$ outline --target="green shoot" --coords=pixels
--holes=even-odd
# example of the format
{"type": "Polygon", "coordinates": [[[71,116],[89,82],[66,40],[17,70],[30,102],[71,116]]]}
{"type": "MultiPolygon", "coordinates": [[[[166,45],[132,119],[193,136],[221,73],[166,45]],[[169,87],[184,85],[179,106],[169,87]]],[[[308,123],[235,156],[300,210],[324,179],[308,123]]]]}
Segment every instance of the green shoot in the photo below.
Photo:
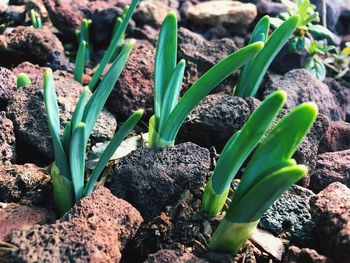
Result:
{"type": "Polygon", "coordinates": [[[242,179],[233,195],[231,204],[223,220],[215,231],[208,249],[232,253],[236,253],[254,231],[262,215],[290,186],[298,181],[307,174],[307,167],[297,164],[292,158],[295,151],[312,126],[317,116],[318,112],[316,105],[312,103],[303,103],[291,111],[278,122],[263,140],[262,139],[267,130],[285,103],[286,96],[285,92],[277,91],[265,99],[260,106],[256,109],[240,131],[233,135],[223,150],[213,174],[206,186],[202,201],[202,211],[209,216],[215,216],[220,213],[225,203],[230,185],[243,163],[254,150],[254,153],[243,173],[242,179]],[[261,139],[263,141],[257,146],[261,139]]]}
{"type": "Polygon", "coordinates": [[[19,73],[17,77],[16,84],[17,88],[21,88],[26,86],[32,83],[31,80],[27,74],[23,73],[19,73]]]}
{"type": "Polygon", "coordinates": [[[296,15],[291,17],[286,21],[284,22],[268,37],[269,21],[269,17],[267,16],[263,17],[258,23],[255,28],[250,42],[254,43],[255,41],[266,40],[265,46],[256,56],[252,61],[243,68],[234,92],[236,96],[244,97],[255,96],[266,72],[275,57],[282,48],[287,42],[297,26],[300,16],[296,15]]]}
{"type": "Polygon", "coordinates": [[[257,42],[249,45],[233,53],[219,62],[210,69],[191,86],[184,95],[181,100],[178,100],[184,72],[185,64],[184,59],[177,63],[177,19],[174,13],[170,12],[165,19],[162,25],[159,36],[156,53],[154,75],[154,108],[155,114],[151,118],[149,124],[149,147],[163,147],[173,145],[177,134],[182,124],[187,116],[200,101],[212,90],[219,84],[236,70],[252,59],[263,47],[263,42],[257,42]]]}
{"type": "Polygon", "coordinates": [[[139,0],[132,0],[132,1],[128,9],[122,22],[118,27],[118,28],[111,41],[102,59],[89,84],[90,91],[94,91],[98,82],[100,79],[100,77],[104,70],[109,61],[110,62],[113,55],[118,47],[118,45],[120,42],[125,32],[130,19],[135,9],[138,4],[139,0]]]}
{"type": "Polygon", "coordinates": [[[85,42],[85,60],[88,61],[90,60],[90,52],[92,51],[92,47],[90,39],[90,33],[92,24],[92,20],[84,18],[81,23],[80,29],[76,31],[76,36],[78,41],[79,49],[81,49],[82,43],[83,42],[85,42]]]}
{"type": "Polygon", "coordinates": [[[44,74],[44,97],[47,116],[49,124],[49,128],[53,143],[55,158],[55,162],[52,168],[51,173],[55,200],[62,214],[65,212],[76,202],[86,195],[91,193],[95,184],[109,160],[120,144],[141,118],[143,114],[142,110],[135,112],[124,124],[115,135],[102,155],[86,186],[85,183],[85,169],[86,149],[89,137],[107,99],[122,71],[126,63],[128,57],[135,42],[131,40],[127,43],[113,63],[110,69],[99,84],[92,96],[89,99],[89,87],[84,87],[80,98],[72,115],[71,120],[67,122],[64,128],[62,139],[60,135],[61,127],[53,74],[50,69],[46,70],[44,74]]]}
{"type": "Polygon", "coordinates": [[[83,40],[80,44],[76,57],[75,64],[74,74],[74,78],[77,82],[82,83],[85,65],[86,49],[87,45],[86,41],[83,40]]]}
{"type": "Polygon", "coordinates": [[[37,29],[41,28],[42,26],[42,21],[40,16],[35,10],[31,9],[29,12],[29,16],[33,27],[37,29]]]}

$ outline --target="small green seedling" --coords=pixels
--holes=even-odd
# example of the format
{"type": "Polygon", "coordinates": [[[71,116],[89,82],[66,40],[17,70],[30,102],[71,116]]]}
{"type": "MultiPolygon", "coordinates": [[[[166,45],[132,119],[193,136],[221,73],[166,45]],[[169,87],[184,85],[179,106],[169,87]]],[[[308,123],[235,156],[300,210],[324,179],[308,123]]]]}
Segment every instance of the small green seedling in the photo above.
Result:
{"type": "Polygon", "coordinates": [[[80,27],[77,31],[76,29],[76,37],[78,42],[79,48],[79,50],[83,42],[85,42],[85,47],[86,45],[85,52],[85,60],[88,61],[90,60],[90,54],[92,51],[92,45],[90,39],[90,33],[92,25],[92,20],[90,19],[86,19],[84,18],[81,23],[80,27]]]}
{"type": "Polygon", "coordinates": [[[273,203],[282,194],[293,184],[307,174],[307,167],[299,165],[291,158],[300,143],[314,123],[318,113],[316,105],[312,103],[304,103],[298,106],[282,118],[263,139],[265,134],[285,103],[286,99],[286,93],[282,91],[276,91],[265,99],[262,103],[253,113],[241,129],[233,135],[225,146],[215,168],[214,173],[207,183],[202,200],[202,211],[209,216],[216,216],[222,211],[228,195],[231,183],[244,162],[254,150],[253,156],[244,170],[242,178],[232,197],[232,201],[223,219],[214,233],[208,249],[232,253],[236,253],[255,230],[261,216],[273,203]]]}
{"type": "Polygon", "coordinates": [[[23,73],[19,73],[17,77],[16,84],[17,88],[21,88],[26,86],[32,83],[31,80],[27,74],[23,73]]]}
{"type": "Polygon", "coordinates": [[[42,21],[40,16],[35,10],[31,9],[29,12],[29,16],[33,27],[38,29],[42,27],[42,21]]]}
{"type": "Polygon", "coordinates": [[[336,78],[337,79],[342,78],[348,74],[350,69],[350,42],[347,42],[342,50],[338,47],[334,48],[335,52],[329,53],[328,53],[326,58],[323,61],[324,64],[334,72],[336,73],[335,79],[336,78]]]}
{"type": "Polygon", "coordinates": [[[242,97],[246,97],[255,96],[266,72],[275,57],[287,42],[297,26],[299,19],[299,15],[295,15],[288,18],[285,22],[281,23],[273,33],[269,36],[268,34],[270,26],[270,20],[269,16],[265,16],[258,22],[253,31],[249,44],[261,41],[265,43],[264,48],[257,54],[255,58],[248,63],[242,68],[238,81],[234,90],[234,95],[242,97]]]}
{"type": "Polygon", "coordinates": [[[326,75],[326,68],[322,57],[327,55],[325,53],[332,50],[336,48],[333,46],[329,46],[325,45],[320,42],[316,41],[312,41],[310,45],[306,46],[306,50],[309,56],[306,59],[304,67],[312,74],[322,81],[325,79],[326,75]]]}
{"type": "Polygon", "coordinates": [[[86,149],[89,137],[107,99],[122,71],[133,46],[136,41],[130,40],[122,50],[117,58],[113,63],[110,69],[99,84],[97,88],[89,99],[90,91],[88,87],[84,87],[78,102],[70,120],[65,125],[62,138],[60,134],[61,127],[52,71],[49,69],[45,71],[44,78],[44,97],[47,116],[54,149],[55,161],[51,170],[51,175],[55,201],[62,213],[67,211],[78,201],[83,197],[91,193],[95,184],[107,163],[117,148],[131,130],[141,118],[143,114],[142,110],[135,112],[122,126],[115,135],[105,150],[95,168],[85,184],[85,169],[86,149]]]}
{"type": "Polygon", "coordinates": [[[83,79],[84,72],[85,66],[86,54],[87,42],[83,40],[80,44],[79,47],[76,57],[75,64],[74,74],[74,78],[77,82],[82,83],[83,79]]]}
{"type": "Polygon", "coordinates": [[[263,42],[259,42],[253,43],[231,54],[219,62],[210,69],[191,86],[179,101],[180,88],[182,83],[185,67],[185,60],[177,61],[177,19],[175,13],[170,12],[165,19],[162,25],[159,36],[156,53],[154,71],[154,115],[150,118],[149,125],[149,147],[163,147],[173,145],[177,134],[182,124],[187,116],[200,101],[213,89],[236,70],[252,59],[263,47],[263,42]]]}

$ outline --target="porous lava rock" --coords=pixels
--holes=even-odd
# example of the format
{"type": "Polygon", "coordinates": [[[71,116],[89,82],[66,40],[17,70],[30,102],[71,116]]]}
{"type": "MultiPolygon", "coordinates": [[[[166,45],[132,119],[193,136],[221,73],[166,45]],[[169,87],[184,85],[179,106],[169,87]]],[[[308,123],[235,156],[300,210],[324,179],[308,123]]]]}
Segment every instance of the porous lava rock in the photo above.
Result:
{"type": "Polygon", "coordinates": [[[3,35],[0,35],[0,47],[1,65],[8,66],[13,66],[25,61],[29,61],[41,65],[49,64],[51,68],[67,70],[72,68],[67,58],[65,57],[63,45],[47,26],[43,26],[42,28],[38,29],[32,27],[18,26],[19,27],[6,29],[3,35]]]}
{"type": "Polygon", "coordinates": [[[297,185],[294,185],[276,201],[273,204],[263,215],[259,223],[260,228],[267,230],[276,236],[290,240],[294,244],[304,247],[307,247],[314,244],[315,235],[314,234],[314,223],[311,218],[309,202],[311,197],[315,195],[313,192],[307,189],[297,185]]]}
{"type": "Polygon", "coordinates": [[[147,41],[138,40],[135,45],[129,57],[125,67],[113,90],[112,91],[106,106],[111,112],[115,114],[118,120],[124,120],[129,117],[132,112],[141,108],[145,109],[145,117],[150,116],[153,108],[153,77],[155,52],[155,48],[147,41]]]}
{"type": "Polygon", "coordinates": [[[172,147],[148,149],[144,148],[134,151],[124,157],[115,165],[112,176],[112,181],[110,186],[111,192],[117,196],[126,200],[136,207],[147,221],[158,215],[167,205],[171,204],[187,189],[198,197],[201,194],[200,187],[204,186],[206,175],[209,171],[211,163],[209,151],[192,143],[184,143],[172,147]]]}
{"type": "Polygon", "coordinates": [[[307,248],[300,248],[296,246],[290,246],[287,252],[284,256],[282,263],[332,263],[333,261],[327,257],[319,254],[316,250],[307,248]]]}
{"type": "Polygon", "coordinates": [[[301,186],[308,187],[310,183],[310,174],[315,170],[317,159],[317,155],[320,142],[324,136],[327,130],[329,124],[329,120],[324,115],[319,114],[311,129],[302,141],[296,150],[293,156],[297,163],[306,165],[308,168],[308,174],[302,179],[301,186]]]}
{"type": "Polygon", "coordinates": [[[196,24],[201,25],[210,25],[225,24],[230,27],[231,30],[235,32],[244,32],[253,21],[257,14],[257,9],[255,5],[250,3],[244,3],[237,1],[205,1],[192,6],[188,8],[187,12],[188,18],[196,24]]]}
{"type": "Polygon", "coordinates": [[[332,152],[340,151],[350,149],[350,124],[346,122],[340,121],[330,121],[329,126],[325,135],[320,142],[319,153],[332,152]]]}
{"type": "MultiPolygon", "coordinates": [[[[49,133],[48,123],[45,111],[43,92],[43,82],[42,77],[37,77],[35,82],[21,89],[17,90],[8,106],[7,115],[13,122],[15,130],[17,142],[20,150],[18,152],[26,155],[20,158],[37,163],[48,163],[53,160],[53,153],[52,142],[49,133]]],[[[64,71],[55,71],[54,78],[60,114],[61,127],[62,131],[66,121],[70,118],[81,93],[82,87],[79,83],[72,79],[70,74],[64,71]]],[[[112,138],[116,129],[116,122],[115,117],[103,110],[91,136],[94,142],[112,138]]]]}
{"type": "Polygon", "coordinates": [[[191,141],[203,147],[209,148],[215,146],[218,151],[222,149],[232,135],[242,127],[251,114],[258,102],[254,103],[249,103],[253,100],[249,99],[248,100],[230,95],[220,94],[213,94],[207,96],[189,115],[180,129],[177,140],[179,142],[191,141]]]}
{"type": "Polygon", "coordinates": [[[52,191],[48,169],[39,167],[33,164],[15,165],[7,163],[0,166],[0,202],[7,202],[5,203],[13,202],[18,203],[23,205],[48,207],[53,205],[52,191]]]}
{"type": "Polygon", "coordinates": [[[14,231],[7,237],[6,241],[18,247],[17,251],[12,252],[11,257],[17,261],[31,262],[35,261],[40,262],[69,262],[73,257],[75,262],[103,262],[110,263],[119,262],[121,258],[121,251],[124,247],[129,239],[133,237],[143,220],[138,211],[127,202],[112,195],[109,190],[103,187],[99,187],[90,195],[81,200],[67,213],[59,220],[52,224],[40,226],[35,226],[28,230],[20,230],[14,231]]]}
{"type": "Polygon", "coordinates": [[[317,104],[320,113],[326,116],[331,120],[345,120],[347,114],[342,109],[341,105],[338,102],[328,86],[320,81],[305,69],[296,69],[288,72],[282,76],[275,75],[271,75],[271,81],[267,85],[268,87],[265,95],[272,93],[273,91],[281,89],[286,91],[288,95],[288,99],[286,105],[287,109],[291,109],[303,102],[313,101],[317,104]]]}
{"type": "Polygon", "coordinates": [[[12,73],[11,71],[5,68],[1,67],[0,68],[0,110],[5,110],[6,106],[7,106],[8,100],[12,98],[12,96],[16,89],[16,78],[12,73]]]}
{"type": "MultiPolygon", "coordinates": [[[[172,11],[176,13],[178,13],[176,9],[170,7],[166,2],[167,1],[159,0],[145,0],[140,2],[133,16],[133,18],[137,24],[138,26],[142,26],[146,25],[151,26],[157,29],[159,29],[161,26],[168,12],[172,11]]],[[[179,17],[179,14],[176,15],[179,17]]]]}
{"type": "Polygon", "coordinates": [[[149,255],[149,257],[143,262],[146,263],[196,263],[207,263],[209,262],[204,259],[202,259],[195,256],[193,254],[187,253],[182,254],[176,251],[167,249],[162,249],[156,253],[149,255]]]}
{"type": "Polygon", "coordinates": [[[310,202],[312,215],[317,231],[317,235],[319,242],[320,252],[334,259],[338,263],[346,262],[350,257],[350,213],[349,215],[350,207],[350,189],[346,186],[338,182],[331,184],[319,193],[318,193],[316,197],[311,199],[310,202]]]}
{"type": "MultiPolygon", "coordinates": [[[[183,84],[183,88],[186,89],[208,70],[218,62],[230,54],[238,50],[237,44],[234,40],[227,38],[220,39],[216,39],[208,41],[199,34],[193,32],[181,26],[178,33],[178,55],[179,59],[185,59],[186,63],[186,66],[183,84]]],[[[233,78],[231,76],[228,81],[231,87],[234,82],[233,78]]],[[[218,87],[214,90],[217,91],[218,87]]]]}
{"type": "Polygon", "coordinates": [[[0,163],[2,163],[8,161],[15,161],[16,159],[16,148],[15,150],[16,143],[16,139],[15,137],[13,124],[11,120],[6,117],[6,113],[2,110],[0,113],[0,163]]]}
{"type": "Polygon", "coordinates": [[[314,172],[311,176],[310,189],[317,193],[325,188],[332,183],[336,182],[340,182],[350,187],[350,150],[342,150],[344,151],[333,152],[329,152],[318,155],[316,167],[314,172]]]}
{"type": "Polygon", "coordinates": [[[42,208],[26,206],[21,205],[13,203],[6,204],[1,202],[0,207],[0,241],[4,239],[12,230],[24,229],[28,229],[32,227],[37,224],[43,224],[52,222],[54,218],[54,214],[52,212],[42,208]]]}
{"type": "Polygon", "coordinates": [[[51,20],[54,26],[64,34],[66,38],[75,39],[75,30],[79,29],[83,18],[91,19],[93,21],[92,26],[92,31],[91,36],[93,43],[98,45],[105,44],[106,41],[110,39],[112,34],[115,23],[117,17],[121,15],[124,6],[132,2],[129,0],[81,0],[77,1],[63,0],[45,0],[44,2],[49,14],[51,20]]]}

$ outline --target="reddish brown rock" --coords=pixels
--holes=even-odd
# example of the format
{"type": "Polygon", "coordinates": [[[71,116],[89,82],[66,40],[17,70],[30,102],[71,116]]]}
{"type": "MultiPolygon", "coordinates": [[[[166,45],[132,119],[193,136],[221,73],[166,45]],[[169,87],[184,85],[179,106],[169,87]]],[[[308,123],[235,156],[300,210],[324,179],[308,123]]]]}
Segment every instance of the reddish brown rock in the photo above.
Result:
{"type": "Polygon", "coordinates": [[[19,26],[15,28],[9,28],[5,30],[4,34],[0,36],[0,55],[2,59],[1,62],[2,65],[10,66],[18,64],[25,61],[28,61],[42,65],[49,64],[52,69],[66,69],[70,68],[69,61],[65,56],[62,44],[57,37],[53,34],[49,28],[45,26],[39,29],[31,27],[19,26]]]}
{"type": "Polygon", "coordinates": [[[150,255],[144,263],[205,263],[209,262],[205,260],[197,257],[192,254],[188,253],[186,253],[182,254],[173,250],[165,249],[163,249],[154,254],[150,255]]]}
{"type": "Polygon", "coordinates": [[[12,73],[11,71],[5,68],[1,67],[0,68],[0,110],[4,110],[6,107],[9,99],[11,99],[13,94],[16,89],[16,78],[12,73]]]}
{"type": "Polygon", "coordinates": [[[4,165],[0,165],[0,202],[15,202],[24,205],[32,206],[32,205],[48,207],[53,205],[52,196],[52,192],[49,173],[47,169],[38,167],[33,164],[16,165],[6,164],[4,165]]]}
{"type": "Polygon", "coordinates": [[[15,161],[16,159],[16,153],[15,144],[16,140],[14,132],[14,129],[12,121],[7,118],[5,112],[1,111],[0,114],[0,163],[2,163],[8,161],[15,161]]]}
{"type": "Polygon", "coordinates": [[[75,30],[79,28],[83,18],[93,19],[91,38],[95,44],[100,44],[111,38],[116,18],[120,15],[125,5],[130,4],[131,0],[81,0],[77,1],[63,0],[45,0],[44,2],[49,14],[51,20],[55,27],[61,31],[66,37],[75,40],[75,30]]]}
{"type": "Polygon", "coordinates": [[[134,47],[129,57],[125,67],[112,92],[107,102],[107,107],[111,112],[115,114],[118,120],[125,120],[134,111],[140,108],[145,109],[145,117],[153,114],[153,72],[155,53],[155,49],[149,42],[145,41],[139,40],[134,47]]]}
{"type": "Polygon", "coordinates": [[[350,124],[342,121],[330,121],[329,126],[325,135],[320,143],[319,152],[319,153],[332,152],[340,151],[350,149],[350,124]]]}
{"type": "Polygon", "coordinates": [[[286,103],[287,109],[291,109],[303,102],[313,101],[317,104],[320,114],[324,115],[331,120],[345,120],[346,116],[346,112],[343,111],[342,107],[328,86],[320,81],[305,69],[293,69],[282,76],[276,75],[271,75],[270,83],[267,84],[268,87],[265,93],[265,96],[276,90],[282,89],[286,91],[288,95],[288,99],[286,103]]]}
{"type": "MultiPolygon", "coordinates": [[[[236,43],[232,40],[227,38],[219,39],[208,41],[200,35],[193,32],[185,28],[181,27],[178,33],[178,55],[179,59],[186,59],[186,69],[185,71],[183,88],[186,89],[198,79],[202,75],[215,64],[230,54],[234,52],[238,49],[236,43]]],[[[227,82],[215,89],[216,92],[226,83],[231,89],[235,79],[231,77],[227,82]]]]}
{"type": "Polygon", "coordinates": [[[330,185],[322,191],[314,198],[310,199],[311,210],[312,216],[316,227],[319,240],[319,246],[322,250],[319,251],[333,259],[338,263],[345,263],[350,257],[350,189],[346,186],[338,182],[337,182],[330,185]]]}
{"type": "Polygon", "coordinates": [[[307,248],[303,248],[301,249],[295,246],[291,246],[288,250],[283,259],[282,263],[332,263],[332,260],[331,260],[325,256],[321,255],[315,250],[307,248]]]}
{"type": "Polygon", "coordinates": [[[37,224],[43,224],[48,223],[53,221],[54,217],[52,212],[44,209],[35,207],[23,206],[18,204],[10,203],[11,204],[0,203],[0,241],[4,239],[12,230],[16,230],[23,229],[21,230],[29,229],[37,224]]]}
{"type": "Polygon", "coordinates": [[[11,254],[12,258],[17,261],[57,262],[69,262],[72,258],[76,262],[101,262],[110,263],[119,262],[121,258],[121,252],[128,240],[134,236],[138,228],[142,222],[142,218],[137,210],[125,201],[114,196],[105,187],[99,187],[90,195],[84,198],[71,209],[62,219],[58,220],[53,224],[41,226],[35,226],[28,230],[11,232],[6,241],[20,248],[11,254]]]}
{"type": "Polygon", "coordinates": [[[345,151],[331,152],[325,153],[318,155],[318,159],[314,173],[311,175],[311,179],[309,188],[317,193],[325,188],[330,184],[336,182],[340,182],[350,187],[350,150],[343,150],[345,151]]]}
{"type": "MultiPolygon", "coordinates": [[[[27,162],[31,162],[49,164],[53,159],[53,155],[52,142],[49,134],[48,123],[45,111],[43,95],[43,84],[42,75],[43,69],[39,70],[35,66],[31,66],[29,69],[33,83],[22,89],[17,90],[13,97],[8,107],[7,115],[13,122],[17,138],[18,150],[18,154],[22,154],[21,158],[27,162]],[[41,73],[38,75],[34,74],[41,73]]],[[[61,128],[63,128],[66,122],[70,117],[80,96],[82,86],[71,77],[71,75],[64,71],[55,71],[54,77],[58,102],[60,113],[61,128]]],[[[115,119],[109,112],[103,111],[102,112],[91,136],[93,142],[103,141],[112,138],[116,129],[117,124],[115,119]]]]}

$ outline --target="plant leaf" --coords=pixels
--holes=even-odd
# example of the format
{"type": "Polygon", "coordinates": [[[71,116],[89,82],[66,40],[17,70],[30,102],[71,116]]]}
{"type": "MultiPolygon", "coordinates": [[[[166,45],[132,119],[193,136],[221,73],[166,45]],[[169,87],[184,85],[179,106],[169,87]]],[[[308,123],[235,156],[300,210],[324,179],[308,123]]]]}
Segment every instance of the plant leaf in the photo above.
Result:
{"type": "Polygon", "coordinates": [[[135,40],[130,40],[125,46],[117,58],[112,65],[110,69],[104,77],[91,97],[85,107],[82,119],[86,126],[85,130],[86,134],[86,140],[88,140],[90,134],[107,99],[122,71],[125,65],[129,55],[135,43],[135,40]]]}
{"type": "Polygon", "coordinates": [[[157,46],[155,59],[154,72],[154,106],[156,126],[157,126],[160,118],[161,112],[163,109],[163,102],[167,87],[171,88],[169,84],[176,66],[177,58],[177,18],[175,12],[169,12],[164,21],[160,30],[157,46]]]}
{"type": "Polygon", "coordinates": [[[299,16],[297,15],[292,16],[279,27],[274,31],[265,44],[264,48],[259,52],[251,63],[249,70],[249,78],[245,78],[247,80],[236,88],[236,95],[243,97],[255,96],[263,78],[268,68],[277,54],[287,42],[290,36],[294,31],[298,23],[299,16]]]}
{"type": "Polygon", "coordinates": [[[71,122],[69,119],[66,123],[63,134],[62,138],[62,142],[63,148],[65,152],[68,159],[69,159],[69,153],[70,143],[72,128],[71,122]]]}
{"type": "Polygon", "coordinates": [[[57,98],[56,94],[52,70],[47,68],[44,73],[44,98],[45,106],[49,127],[50,132],[53,144],[55,158],[56,164],[59,170],[63,176],[70,180],[71,178],[68,164],[66,155],[60,140],[60,129],[59,110],[57,102],[57,98]]]}
{"type": "Polygon", "coordinates": [[[142,117],[144,112],[143,110],[138,110],[131,115],[114,136],[101,156],[86,186],[84,191],[84,195],[88,195],[92,193],[95,184],[108,162],[121,143],[142,117]]]}
{"type": "Polygon", "coordinates": [[[69,157],[71,172],[72,180],[75,196],[75,200],[78,201],[82,198],[83,194],[84,185],[85,163],[86,146],[85,139],[85,124],[81,121],[73,131],[71,139],[70,150],[70,159],[69,157]]]}
{"type": "Polygon", "coordinates": [[[84,72],[85,64],[86,45],[86,41],[82,40],[79,46],[79,47],[76,58],[75,65],[74,74],[74,78],[77,82],[82,83],[83,76],[84,72]]]}
{"type": "Polygon", "coordinates": [[[240,223],[244,223],[253,222],[259,219],[274,202],[291,186],[302,178],[307,174],[307,168],[303,165],[297,165],[293,166],[288,166],[280,169],[263,178],[248,190],[242,198],[238,199],[238,203],[232,204],[226,214],[225,219],[231,222],[240,223]]]}
{"type": "Polygon", "coordinates": [[[102,59],[89,84],[89,86],[90,90],[94,91],[97,84],[100,78],[100,77],[104,70],[114,53],[116,48],[118,48],[118,43],[120,43],[120,40],[122,36],[126,29],[130,19],[135,9],[138,4],[139,0],[132,0],[132,1],[126,13],[121,25],[119,26],[110,43],[107,50],[104,55],[102,59]]]}
{"type": "Polygon", "coordinates": [[[76,128],[77,125],[81,122],[83,115],[85,107],[90,91],[90,90],[87,85],[86,87],[83,87],[82,92],[80,96],[79,100],[72,115],[72,120],[71,118],[72,126],[72,130],[76,128]]]}
{"type": "Polygon", "coordinates": [[[246,63],[251,59],[263,48],[264,44],[261,42],[257,42],[244,47],[228,56],[219,62],[210,69],[193,84],[187,91],[171,113],[166,122],[164,130],[161,135],[164,140],[169,141],[175,140],[176,135],[180,127],[188,115],[199,102],[212,90],[219,84],[236,70],[246,63]]]}

